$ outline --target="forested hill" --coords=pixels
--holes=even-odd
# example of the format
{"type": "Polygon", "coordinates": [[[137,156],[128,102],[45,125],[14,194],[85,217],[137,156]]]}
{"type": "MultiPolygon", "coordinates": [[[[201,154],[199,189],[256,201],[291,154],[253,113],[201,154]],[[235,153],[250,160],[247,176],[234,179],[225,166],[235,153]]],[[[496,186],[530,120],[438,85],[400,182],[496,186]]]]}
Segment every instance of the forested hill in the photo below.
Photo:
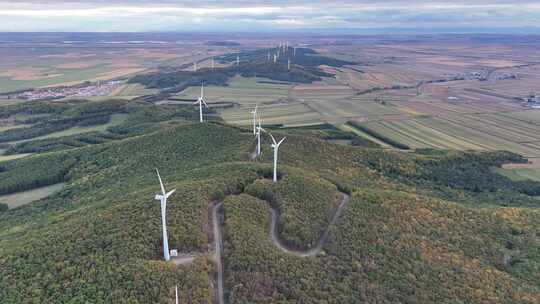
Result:
{"type": "MultiPolygon", "coordinates": [[[[264,137],[263,157],[251,161],[254,141],[251,131],[215,122],[195,123],[192,110],[181,108],[162,108],[149,103],[106,104],[109,112],[92,110],[69,112],[63,108],[43,109],[42,113],[61,119],[90,115],[105,116],[120,112],[127,117],[125,121],[97,137],[108,139],[79,146],[60,146],[19,159],[0,162],[0,188],[6,194],[59,182],[66,183],[62,190],[48,197],[20,207],[0,212],[0,303],[173,303],[175,285],[179,286],[180,303],[213,303],[216,285],[210,210],[215,202],[221,202],[225,303],[540,303],[540,201],[534,198],[540,194],[539,183],[514,182],[493,172],[492,168],[506,162],[524,162],[520,156],[504,152],[463,152],[425,151],[405,153],[382,150],[370,144],[354,147],[325,141],[318,131],[274,129],[274,136],[288,136],[280,151],[280,180],[276,185],[269,182],[272,157],[268,138],[264,137]],[[178,265],[162,261],[160,205],[153,197],[160,190],[154,168],[159,168],[166,187],[177,190],[170,199],[167,210],[170,247],[195,256],[194,261],[178,265]],[[276,232],[281,241],[297,251],[312,248],[328,228],[328,239],[316,255],[304,257],[285,252],[270,239],[271,209],[278,215],[276,232]],[[337,221],[331,219],[345,194],[350,197],[337,221]]],[[[14,115],[22,115],[19,108],[10,108],[14,115]]]]}
{"type": "Polygon", "coordinates": [[[225,67],[203,68],[197,71],[190,71],[168,67],[156,72],[134,76],[129,82],[142,84],[149,88],[162,89],[163,94],[179,92],[190,86],[197,86],[204,82],[211,85],[226,85],[230,78],[238,74],[245,77],[263,77],[278,81],[283,81],[299,83],[310,83],[321,80],[321,77],[335,77],[319,68],[319,66],[324,65],[339,67],[346,65],[355,65],[356,63],[323,56],[310,49],[304,48],[299,48],[295,51],[292,47],[285,49],[280,49],[280,56],[275,63],[272,56],[277,53],[278,49],[265,49],[221,56],[215,59],[227,64],[225,67]],[[240,61],[240,65],[235,64],[238,57],[240,61]],[[289,59],[292,64],[289,69],[289,59]],[[267,59],[270,54],[271,60],[267,59]]]}

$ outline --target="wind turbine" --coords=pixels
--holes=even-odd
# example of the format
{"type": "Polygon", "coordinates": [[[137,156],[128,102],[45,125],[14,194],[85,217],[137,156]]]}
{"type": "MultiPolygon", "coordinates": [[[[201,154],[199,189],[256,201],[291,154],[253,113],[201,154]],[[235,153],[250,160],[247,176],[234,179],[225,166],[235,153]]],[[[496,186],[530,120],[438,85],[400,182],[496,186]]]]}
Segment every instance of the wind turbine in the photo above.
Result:
{"type": "Polygon", "coordinates": [[[193,104],[197,104],[199,105],[200,113],[200,123],[203,123],[203,103],[205,107],[208,108],[208,106],[204,98],[204,82],[202,82],[201,85],[201,91],[200,96],[196,102],[193,104]]]}
{"type": "Polygon", "coordinates": [[[257,112],[258,106],[257,104],[253,111],[249,112],[252,114],[253,114],[253,134],[256,135],[256,128],[257,112]]]}
{"type": "Polygon", "coordinates": [[[211,61],[211,69],[214,70],[215,66],[214,56],[213,58],[212,56],[211,61]]]}
{"type": "Polygon", "coordinates": [[[178,285],[176,285],[175,290],[175,303],[178,304],[179,304],[178,295],[178,285]]]}
{"type": "Polygon", "coordinates": [[[274,149],[274,165],[273,178],[273,182],[276,183],[277,181],[277,169],[278,151],[280,146],[284,141],[287,138],[285,137],[278,142],[276,142],[275,138],[274,138],[271,133],[270,135],[273,142],[274,143],[270,146],[274,149]]]}
{"type": "Polygon", "coordinates": [[[288,71],[290,71],[291,67],[291,61],[292,60],[288,59],[288,63],[287,68],[288,66],[288,71]]]}
{"type": "Polygon", "coordinates": [[[261,121],[262,120],[258,119],[258,125],[256,134],[257,138],[257,155],[258,157],[261,153],[261,131],[263,132],[267,132],[261,126],[261,121]]]}
{"type": "Polygon", "coordinates": [[[176,190],[175,189],[169,192],[166,192],[158,170],[156,167],[156,170],[160,184],[161,190],[161,194],[156,194],[155,199],[160,201],[161,207],[162,226],[163,232],[163,247],[164,259],[168,262],[170,259],[170,255],[169,251],[167,231],[166,224],[166,212],[167,198],[171,196],[176,190]]]}

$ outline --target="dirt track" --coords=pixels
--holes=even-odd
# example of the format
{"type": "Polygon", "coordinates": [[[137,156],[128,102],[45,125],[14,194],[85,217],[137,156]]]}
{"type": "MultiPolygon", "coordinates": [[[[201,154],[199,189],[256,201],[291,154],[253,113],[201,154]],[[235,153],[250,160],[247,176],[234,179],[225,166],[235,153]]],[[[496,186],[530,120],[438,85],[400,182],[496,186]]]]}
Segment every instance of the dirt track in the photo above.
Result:
{"type": "MultiPolygon", "coordinates": [[[[269,236],[272,242],[284,252],[300,257],[308,257],[315,256],[320,253],[328,238],[331,228],[337,221],[350,199],[349,195],[342,193],[342,200],[340,204],[337,208],[328,226],[317,243],[315,247],[307,250],[296,250],[289,247],[279,240],[277,229],[277,225],[278,215],[277,211],[271,208],[271,216],[269,236]]],[[[222,203],[215,203],[212,208],[212,217],[214,240],[214,251],[213,258],[216,264],[217,274],[217,279],[216,302],[219,304],[224,304],[223,270],[222,255],[223,242],[222,237],[220,213],[219,213],[222,203]]]]}
{"type": "Polygon", "coordinates": [[[221,231],[220,227],[221,223],[219,216],[219,210],[223,203],[218,203],[213,206],[212,213],[213,230],[214,238],[214,259],[216,263],[217,273],[217,293],[216,295],[218,304],[224,304],[223,274],[222,253],[222,238],[221,231]]]}
{"type": "Polygon", "coordinates": [[[270,232],[269,231],[270,238],[275,245],[283,251],[287,253],[292,254],[299,257],[309,257],[314,256],[320,253],[322,249],[328,238],[331,227],[335,224],[337,220],[340,216],[344,208],[349,201],[350,197],[346,194],[342,193],[343,197],[341,202],[334,214],[328,226],[321,237],[317,243],[315,247],[307,250],[299,250],[293,249],[286,245],[279,239],[277,230],[277,226],[278,214],[276,210],[272,208],[270,209],[271,213],[270,232]]]}

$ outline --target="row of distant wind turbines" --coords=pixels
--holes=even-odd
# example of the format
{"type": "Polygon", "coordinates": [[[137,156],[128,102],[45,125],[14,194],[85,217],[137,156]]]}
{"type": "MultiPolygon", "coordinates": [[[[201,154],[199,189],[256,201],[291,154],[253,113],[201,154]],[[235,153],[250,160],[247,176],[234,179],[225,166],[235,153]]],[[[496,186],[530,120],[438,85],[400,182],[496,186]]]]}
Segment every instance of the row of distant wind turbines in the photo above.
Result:
{"type": "MultiPolygon", "coordinates": [[[[161,194],[156,194],[155,199],[160,201],[161,209],[162,228],[163,238],[163,252],[165,261],[169,261],[171,256],[177,256],[177,250],[169,250],[167,229],[166,222],[166,214],[167,200],[176,190],[175,188],[167,193],[158,170],[156,167],[156,171],[159,181],[161,190],[161,194]]],[[[262,132],[267,132],[261,125],[261,119],[258,114],[258,106],[257,104],[251,113],[253,117],[253,133],[256,137],[257,143],[256,152],[256,156],[261,156],[261,138],[262,132]]],[[[277,165],[279,146],[286,140],[285,136],[278,143],[272,134],[268,133],[272,140],[271,146],[273,150],[273,182],[277,183],[277,165]]],[[[204,123],[203,112],[203,105],[208,108],[204,95],[204,82],[201,85],[201,92],[195,104],[199,106],[200,123],[204,123]]],[[[178,286],[176,286],[175,291],[176,299],[176,303],[178,303],[178,286]]]]}
{"type": "MultiPolygon", "coordinates": [[[[290,47],[288,43],[281,43],[276,46],[277,51],[273,54],[270,53],[272,52],[268,52],[267,57],[267,63],[268,63],[272,62],[272,58],[273,58],[273,63],[277,63],[277,62],[281,55],[282,54],[286,54],[290,47]]],[[[198,71],[198,61],[194,61],[193,64],[193,71],[196,72],[198,71]]],[[[211,69],[214,70],[215,68],[215,61],[214,57],[211,57],[211,69]]],[[[291,61],[290,56],[287,61],[287,68],[289,72],[291,69],[291,61]]],[[[240,65],[240,57],[241,56],[237,55],[235,64],[238,68],[240,65]]],[[[297,52],[297,46],[293,47],[293,57],[295,57],[297,52]]]]}

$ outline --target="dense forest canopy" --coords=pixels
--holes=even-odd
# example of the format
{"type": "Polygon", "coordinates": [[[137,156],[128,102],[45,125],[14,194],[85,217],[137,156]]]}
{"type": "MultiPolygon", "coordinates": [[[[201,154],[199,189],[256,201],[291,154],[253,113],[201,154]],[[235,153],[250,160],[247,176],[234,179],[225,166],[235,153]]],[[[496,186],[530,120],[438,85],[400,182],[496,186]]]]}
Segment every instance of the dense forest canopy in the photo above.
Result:
{"type": "MultiPolygon", "coordinates": [[[[4,303],[35,301],[142,303],[169,303],[177,283],[183,302],[209,303],[213,298],[214,263],[210,260],[212,236],[207,233],[209,205],[216,200],[223,201],[224,257],[226,298],[232,303],[305,302],[349,303],[368,302],[480,302],[487,297],[494,303],[536,303],[540,298],[538,267],[540,267],[538,234],[540,227],[537,196],[538,183],[514,182],[489,170],[506,162],[524,162],[523,158],[507,152],[466,152],[424,151],[405,153],[382,150],[371,145],[358,147],[334,144],[323,139],[334,132],[329,126],[273,130],[289,137],[281,152],[280,182],[276,185],[269,183],[271,155],[266,137],[263,158],[256,161],[248,160],[254,146],[250,131],[218,123],[193,124],[188,110],[178,107],[181,115],[152,105],[127,103],[119,107],[130,115],[109,140],[67,149],[63,148],[0,164],[1,193],[11,193],[61,181],[66,183],[64,189],[54,195],[18,208],[0,212],[0,300],[4,303]],[[159,188],[154,175],[155,166],[160,169],[168,189],[177,189],[169,204],[168,217],[171,248],[199,254],[193,263],[179,266],[161,261],[161,248],[159,206],[152,198],[159,188]],[[268,238],[269,208],[279,209],[278,236],[295,248],[309,248],[319,239],[339,201],[339,191],[352,196],[319,255],[308,258],[299,258],[280,251],[268,238]]],[[[73,110],[73,115],[97,112],[93,110],[73,110]]],[[[65,110],[55,110],[53,115],[67,115],[65,110]]]]}

